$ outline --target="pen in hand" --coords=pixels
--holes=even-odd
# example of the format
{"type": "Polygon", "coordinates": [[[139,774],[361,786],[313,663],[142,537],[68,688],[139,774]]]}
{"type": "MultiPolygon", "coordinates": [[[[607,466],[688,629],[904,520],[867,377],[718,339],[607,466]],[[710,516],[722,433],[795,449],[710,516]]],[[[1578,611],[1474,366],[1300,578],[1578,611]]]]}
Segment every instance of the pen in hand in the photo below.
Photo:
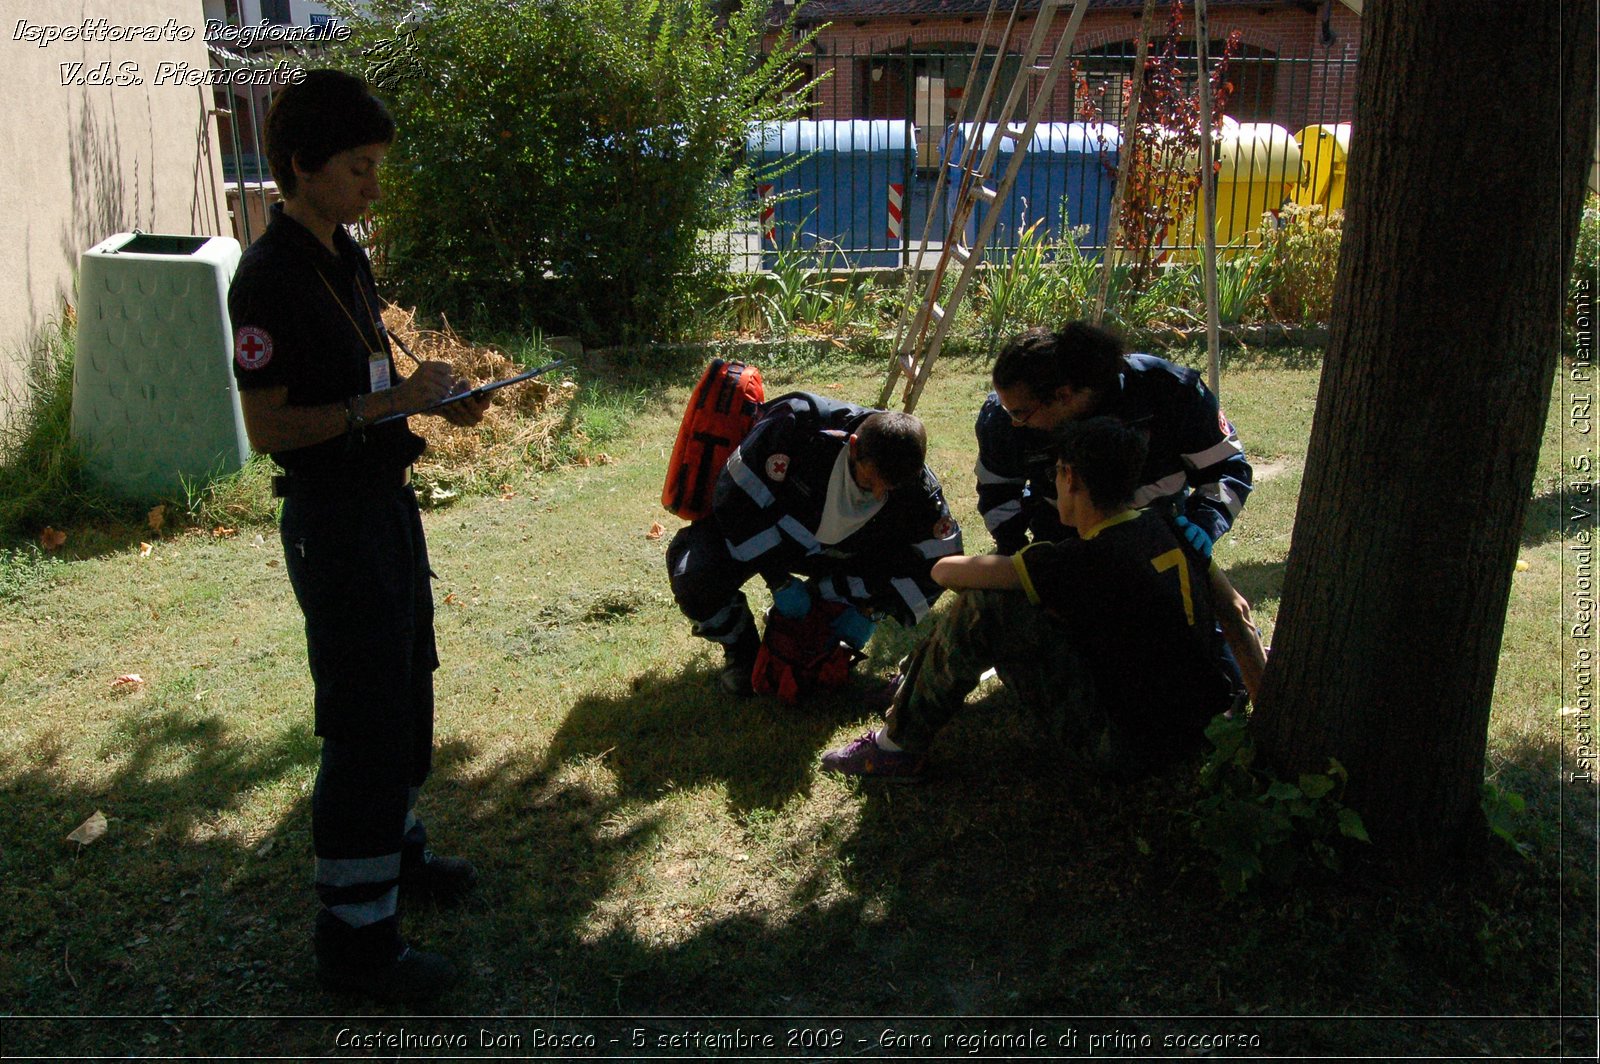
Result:
{"type": "MultiPolygon", "coordinates": [[[[407,344],[395,333],[389,332],[389,336],[399,348],[413,363],[419,369],[423,363],[411,350],[407,344]]],[[[454,377],[448,391],[447,396],[459,395],[470,390],[471,386],[464,378],[454,377]]]]}

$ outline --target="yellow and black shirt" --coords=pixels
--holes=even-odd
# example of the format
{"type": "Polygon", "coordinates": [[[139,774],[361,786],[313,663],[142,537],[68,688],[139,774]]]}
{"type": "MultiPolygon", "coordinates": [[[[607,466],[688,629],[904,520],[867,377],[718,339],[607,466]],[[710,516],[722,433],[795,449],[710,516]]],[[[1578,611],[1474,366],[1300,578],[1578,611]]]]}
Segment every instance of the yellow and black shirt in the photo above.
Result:
{"type": "Polygon", "coordinates": [[[1232,688],[1222,669],[1223,646],[1211,605],[1206,561],[1184,547],[1164,517],[1154,511],[1127,510],[1086,531],[1080,539],[1030,544],[1012,558],[1029,600],[1050,612],[1068,631],[1087,662],[1106,712],[1133,739],[1154,751],[1192,745],[1211,717],[1229,707],[1232,688]]]}

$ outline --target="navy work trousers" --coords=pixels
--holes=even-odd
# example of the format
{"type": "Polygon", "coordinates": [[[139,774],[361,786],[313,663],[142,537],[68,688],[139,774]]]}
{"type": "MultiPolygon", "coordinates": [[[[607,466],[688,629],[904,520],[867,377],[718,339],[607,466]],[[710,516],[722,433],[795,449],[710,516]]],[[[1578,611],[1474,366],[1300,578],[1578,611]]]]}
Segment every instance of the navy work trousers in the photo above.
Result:
{"type": "Polygon", "coordinates": [[[281,526],[288,575],[305,618],[309,665],[315,687],[315,727],[324,744],[311,805],[317,891],[324,907],[347,927],[394,935],[400,862],[420,859],[426,835],[411,809],[431,766],[433,725],[433,672],[437,667],[429,564],[419,510],[411,486],[332,486],[290,491],[284,502],[281,526]]]}

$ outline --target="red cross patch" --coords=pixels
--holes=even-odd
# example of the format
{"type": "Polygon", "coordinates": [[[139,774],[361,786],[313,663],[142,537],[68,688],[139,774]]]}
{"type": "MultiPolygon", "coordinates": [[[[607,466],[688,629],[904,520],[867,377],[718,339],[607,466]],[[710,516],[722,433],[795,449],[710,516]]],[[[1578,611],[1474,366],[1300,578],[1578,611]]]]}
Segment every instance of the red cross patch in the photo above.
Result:
{"type": "Polygon", "coordinates": [[[263,329],[253,326],[242,326],[236,331],[235,342],[235,359],[239,366],[247,371],[261,368],[270,362],[273,351],[273,341],[269,334],[263,329]]]}
{"type": "Polygon", "coordinates": [[[949,537],[953,532],[955,528],[955,523],[952,518],[947,516],[940,519],[933,528],[933,538],[942,540],[949,537]]]}
{"type": "Polygon", "coordinates": [[[1230,436],[1233,432],[1233,428],[1219,406],[1218,417],[1219,428],[1224,436],[1230,436]]]}
{"type": "Polygon", "coordinates": [[[786,478],[790,463],[789,456],[782,454],[774,454],[767,459],[765,466],[765,472],[769,480],[776,482],[782,482],[786,478]]]}

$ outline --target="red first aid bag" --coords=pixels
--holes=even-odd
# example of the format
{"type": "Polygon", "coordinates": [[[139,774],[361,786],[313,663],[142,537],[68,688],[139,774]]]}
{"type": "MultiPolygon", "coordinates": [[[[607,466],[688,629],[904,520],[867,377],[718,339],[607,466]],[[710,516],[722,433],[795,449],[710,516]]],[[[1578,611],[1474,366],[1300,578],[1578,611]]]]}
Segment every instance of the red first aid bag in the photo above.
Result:
{"type": "Polygon", "coordinates": [[[811,690],[841,686],[847,682],[851,666],[865,656],[842,643],[830,626],[831,620],[847,608],[843,603],[822,601],[815,604],[806,616],[798,620],[785,618],[775,610],[768,610],[764,635],[752,672],[752,686],[757,693],[776,693],[781,700],[792,705],[811,690]]]}
{"type": "Polygon", "coordinates": [[[729,457],[753,426],[765,395],[759,368],[742,362],[713,359],[690,397],[671,456],[661,500],[667,510],[686,520],[696,520],[710,513],[714,485],[729,457]]]}

